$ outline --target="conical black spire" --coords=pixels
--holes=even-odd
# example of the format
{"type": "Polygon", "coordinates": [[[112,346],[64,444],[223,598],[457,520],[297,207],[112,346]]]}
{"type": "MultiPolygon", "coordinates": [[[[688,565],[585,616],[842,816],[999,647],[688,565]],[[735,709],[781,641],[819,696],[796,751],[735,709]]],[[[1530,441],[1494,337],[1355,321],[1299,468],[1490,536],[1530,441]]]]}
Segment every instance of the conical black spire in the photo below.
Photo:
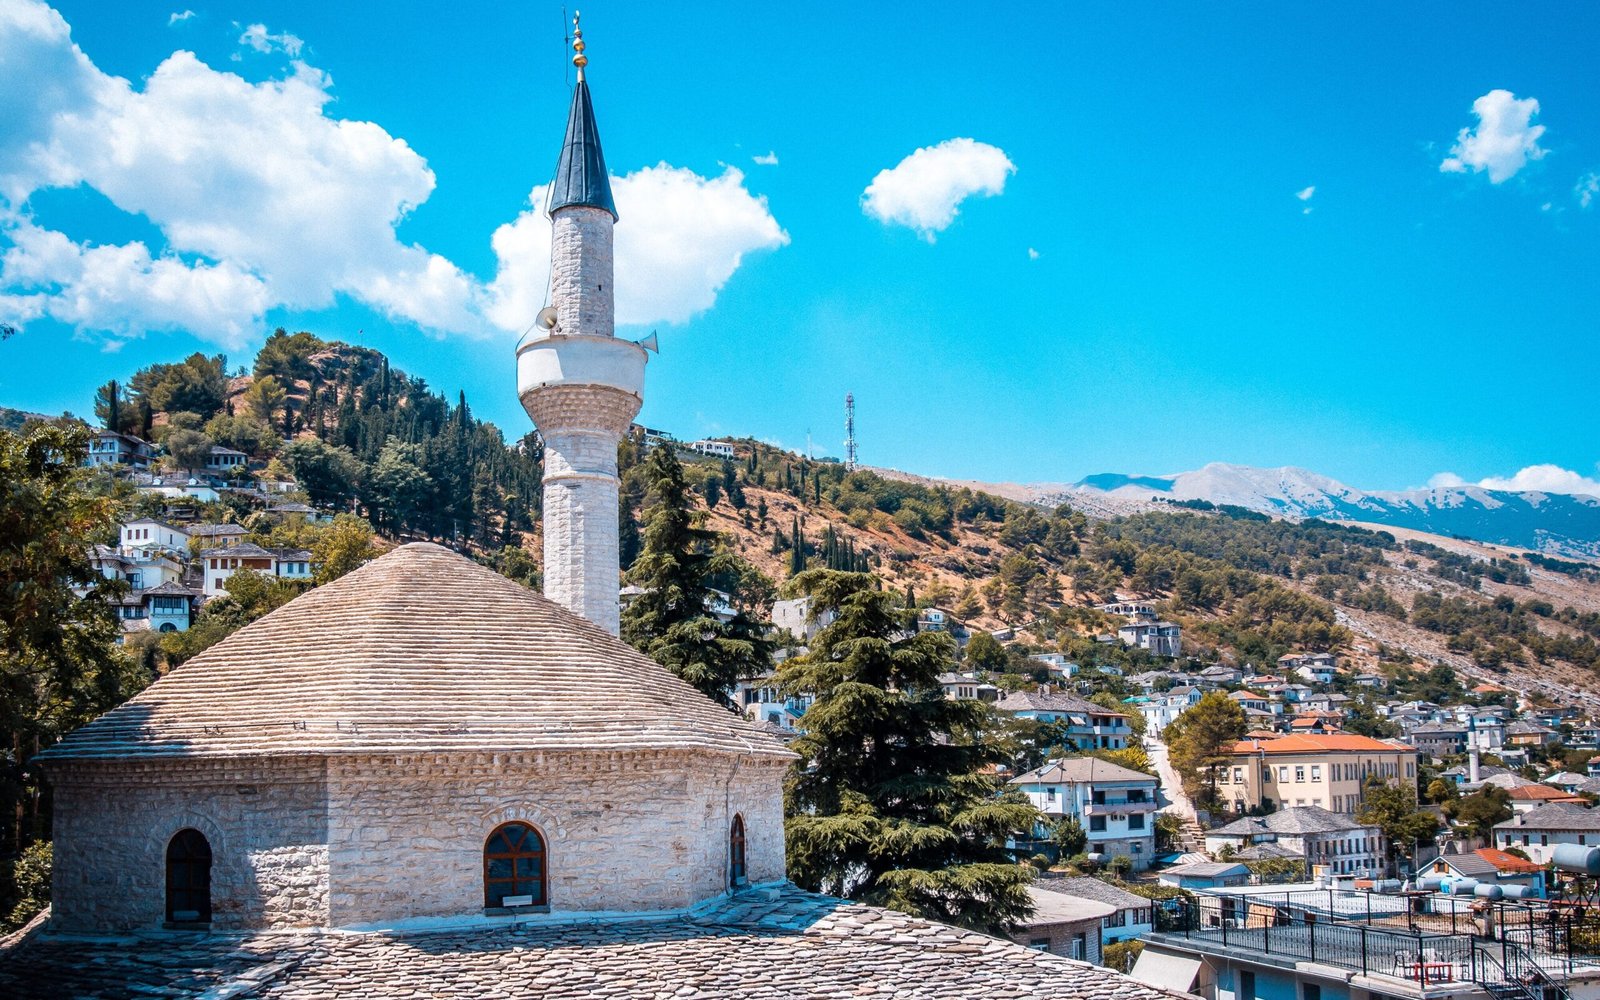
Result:
{"type": "Polygon", "coordinates": [[[549,208],[552,212],[568,206],[585,206],[603,209],[617,217],[587,83],[580,72],[574,92],[564,144],[557,169],[549,208]]]}

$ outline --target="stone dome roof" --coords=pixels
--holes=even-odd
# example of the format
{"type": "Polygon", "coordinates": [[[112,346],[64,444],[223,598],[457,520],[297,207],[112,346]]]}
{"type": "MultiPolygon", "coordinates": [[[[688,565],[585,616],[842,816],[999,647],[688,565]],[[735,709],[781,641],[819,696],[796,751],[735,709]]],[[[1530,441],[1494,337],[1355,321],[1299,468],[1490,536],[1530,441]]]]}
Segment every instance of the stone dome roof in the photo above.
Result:
{"type": "Polygon", "coordinates": [[[71,734],[37,758],[43,761],[106,759],[503,751],[692,749],[792,757],[776,738],[709,700],[658,664],[582,617],[440,545],[415,543],[403,546],[332,583],[311,590],[182,665],[121,706],[71,734]]]}

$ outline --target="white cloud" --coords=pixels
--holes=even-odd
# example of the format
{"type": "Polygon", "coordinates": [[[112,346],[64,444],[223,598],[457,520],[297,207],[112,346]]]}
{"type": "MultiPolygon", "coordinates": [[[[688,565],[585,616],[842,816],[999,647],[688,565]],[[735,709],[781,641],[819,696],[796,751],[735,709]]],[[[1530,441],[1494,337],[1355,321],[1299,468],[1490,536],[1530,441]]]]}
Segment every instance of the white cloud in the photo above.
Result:
{"type": "Polygon", "coordinates": [[[775,166],[779,164],[779,159],[775,151],[770,151],[766,154],[762,155],[757,155],[752,158],[754,163],[758,165],[771,166],[775,166]]]}
{"type": "Polygon", "coordinates": [[[1309,201],[1314,195],[1316,190],[1314,184],[1296,192],[1295,197],[1299,200],[1303,202],[1309,201]]]}
{"type": "Polygon", "coordinates": [[[1579,179],[1574,189],[1574,193],[1583,209],[1588,209],[1593,203],[1597,195],[1600,195],[1600,173],[1592,172],[1579,179]]]}
{"type": "Polygon", "coordinates": [[[303,40],[288,32],[276,34],[270,33],[264,24],[257,23],[246,26],[238,43],[261,53],[270,53],[276,50],[281,50],[292,59],[299,57],[304,45],[303,40]]]}
{"type": "Polygon", "coordinates": [[[187,9],[181,12],[175,12],[170,15],[169,20],[169,26],[175,25],[188,20],[196,16],[193,10],[187,9]]]}
{"type": "Polygon", "coordinates": [[[1437,474],[1429,480],[1429,487],[1455,487],[1473,485],[1492,490],[1520,492],[1532,491],[1559,494],[1576,494],[1600,497],[1600,481],[1552,464],[1540,464],[1525,467],[1510,477],[1487,477],[1474,484],[1451,472],[1437,474]]]}
{"type": "Polygon", "coordinates": [[[1473,102],[1473,111],[1479,120],[1477,128],[1461,128],[1448,157],[1439,165],[1442,172],[1487,172],[1491,183],[1499,184],[1513,176],[1530,161],[1542,158],[1548,152],[1537,144],[1546,127],[1530,123],[1541,108],[1533,97],[1519,100],[1509,91],[1496,88],[1473,102]]]}
{"type": "MultiPolygon", "coordinates": [[[[729,166],[719,177],[709,178],[663,163],[611,180],[621,219],[615,230],[615,268],[624,278],[617,281],[616,316],[618,324],[682,323],[713,305],[719,292],[749,252],[785,246],[790,238],[769,211],[765,200],[745,189],[743,172],[729,166]]],[[[502,328],[521,331],[543,305],[549,278],[550,225],[544,215],[545,188],[532,191],[529,209],[495,231],[492,242],[499,264],[497,276],[488,289],[487,315],[502,328]]]]}
{"type": "Polygon", "coordinates": [[[967,138],[952,138],[936,145],[917,149],[894,167],[879,172],[861,195],[863,212],[885,224],[899,224],[916,230],[930,242],[956,219],[960,203],[972,195],[992,196],[1002,193],[1007,177],[1017,169],[1001,148],[967,138]]]}
{"type": "MultiPolygon", "coordinates": [[[[488,335],[496,325],[520,331],[543,303],[550,228],[538,211],[523,214],[493,235],[500,272],[487,284],[436,253],[398,239],[395,228],[433,193],[436,178],[421,155],[377,124],[329,117],[331,81],[323,72],[296,60],[282,78],[255,83],[208,67],[189,51],[174,52],[147,77],[141,88],[100,71],[72,41],[66,21],[42,3],[0,0],[0,92],[27,98],[0,102],[0,304],[16,322],[50,317],[115,341],[155,330],[181,329],[234,349],[259,334],[265,312],[273,308],[321,309],[346,296],[435,334],[488,335]],[[38,225],[26,212],[34,191],[80,185],[97,190],[121,210],[151,222],[165,242],[99,246],[38,225]],[[539,271],[531,287],[520,287],[518,270],[539,271]]],[[[785,245],[789,238],[736,169],[710,180],[663,164],[614,181],[624,221],[616,230],[620,320],[633,323],[680,322],[708,307],[748,251],[785,245]]]]}
{"type": "Polygon", "coordinates": [[[1036,260],[1040,258],[1040,254],[1034,247],[1029,247],[1027,252],[1030,260],[1036,260]]]}

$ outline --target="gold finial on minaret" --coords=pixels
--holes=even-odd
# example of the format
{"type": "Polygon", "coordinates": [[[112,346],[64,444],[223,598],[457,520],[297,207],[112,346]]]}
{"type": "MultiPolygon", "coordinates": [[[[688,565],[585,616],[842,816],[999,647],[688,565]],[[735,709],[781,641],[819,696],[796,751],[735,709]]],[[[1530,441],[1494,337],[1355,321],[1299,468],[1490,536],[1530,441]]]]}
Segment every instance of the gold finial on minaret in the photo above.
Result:
{"type": "Polygon", "coordinates": [[[589,61],[584,53],[586,47],[582,35],[582,31],[580,26],[581,12],[575,10],[573,21],[574,26],[572,46],[575,52],[572,62],[577,68],[577,77],[580,82],[585,80],[584,69],[589,61]]]}

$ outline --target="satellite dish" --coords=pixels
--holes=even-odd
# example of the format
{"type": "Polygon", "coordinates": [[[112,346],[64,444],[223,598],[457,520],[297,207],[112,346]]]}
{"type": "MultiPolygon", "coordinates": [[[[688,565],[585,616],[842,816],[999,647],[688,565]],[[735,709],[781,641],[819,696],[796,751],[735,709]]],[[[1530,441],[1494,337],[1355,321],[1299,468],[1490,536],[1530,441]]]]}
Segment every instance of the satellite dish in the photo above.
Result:
{"type": "Polygon", "coordinates": [[[659,353],[659,345],[656,332],[652,331],[650,334],[637,343],[646,350],[655,353],[659,353]]]}
{"type": "Polygon", "coordinates": [[[536,317],[535,325],[547,330],[553,330],[557,328],[557,318],[558,314],[557,309],[553,306],[548,306],[540,310],[536,317]]]}

